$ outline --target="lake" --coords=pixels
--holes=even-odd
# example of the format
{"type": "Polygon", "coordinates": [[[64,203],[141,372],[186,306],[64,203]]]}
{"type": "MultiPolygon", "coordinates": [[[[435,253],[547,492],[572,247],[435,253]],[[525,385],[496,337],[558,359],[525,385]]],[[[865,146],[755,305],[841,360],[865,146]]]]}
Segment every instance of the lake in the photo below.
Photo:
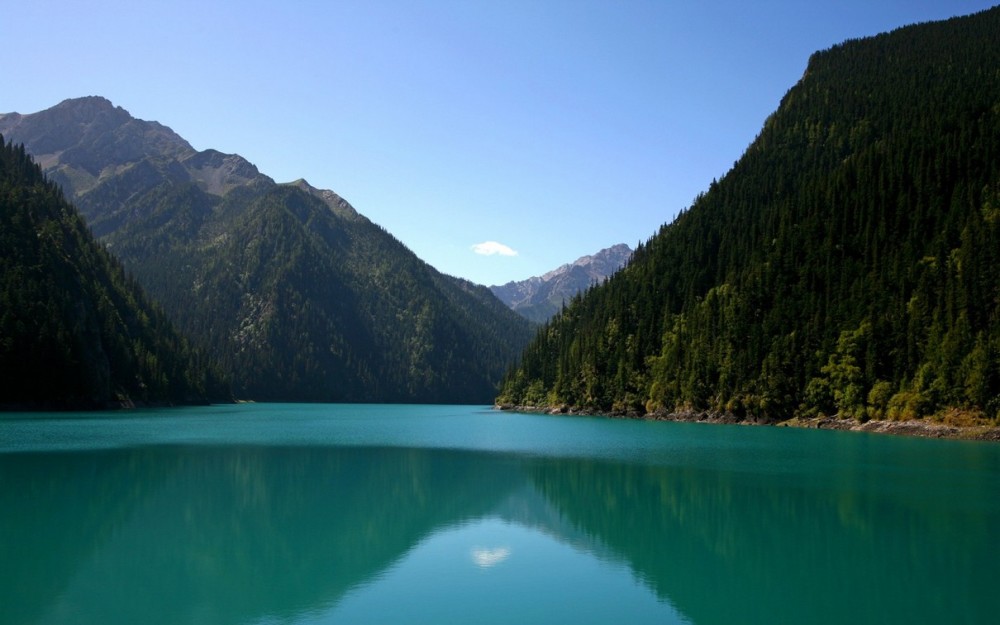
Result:
{"type": "Polygon", "coordinates": [[[1000,560],[1000,444],[914,439],[851,432],[638,421],[496,412],[488,407],[244,404],[210,407],[57,414],[10,414],[0,417],[0,624],[144,624],[505,623],[769,623],[996,623],[1000,560]]]}

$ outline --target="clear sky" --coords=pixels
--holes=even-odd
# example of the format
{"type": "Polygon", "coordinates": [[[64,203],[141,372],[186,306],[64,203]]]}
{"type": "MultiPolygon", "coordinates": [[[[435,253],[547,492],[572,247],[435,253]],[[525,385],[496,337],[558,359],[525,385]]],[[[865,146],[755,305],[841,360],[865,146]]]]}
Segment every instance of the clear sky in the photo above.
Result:
{"type": "Polygon", "coordinates": [[[334,190],[439,270],[486,285],[534,276],[613,244],[644,241],[738,160],[787,90],[801,77],[811,53],[850,38],[872,35],[909,24],[989,9],[991,0],[455,0],[328,0],[238,1],[33,0],[11,3],[2,10],[0,112],[35,113],[73,96],[102,95],[139,118],[165,123],[197,148],[239,153],[280,183],[303,177],[316,187],[334,190]]]}

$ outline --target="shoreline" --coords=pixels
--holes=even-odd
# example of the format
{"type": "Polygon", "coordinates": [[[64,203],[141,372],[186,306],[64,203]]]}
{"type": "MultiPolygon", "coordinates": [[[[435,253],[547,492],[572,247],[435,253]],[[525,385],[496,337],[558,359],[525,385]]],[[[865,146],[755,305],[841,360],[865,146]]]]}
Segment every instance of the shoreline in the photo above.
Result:
{"type": "Polygon", "coordinates": [[[206,399],[195,399],[179,401],[147,401],[126,398],[122,399],[104,401],[98,400],[51,400],[27,401],[0,403],[0,414],[17,412],[28,413],[101,412],[142,408],[162,408],[200,406],[206,406],[218,403],[231,403],[233,402],[214,401],[206,399]]]}
{"type": "Polygon", "coordinates": [[[494,405],[494,409],[503,411],[559,415],[597,416],[608,418],[717,424],[822,429],[944,439],[990,441],[1000,442],[1000,426],[984,424],[956,425],[928,420],[907,420],[903,421],[873,420],[862,422],[855,419],[822,416],[805,419],[796,417],[780,422],[763,421],[738,417],[731,413],[708,411],[659,412],[641,414],[637,412],[611,412],[581,409],[567,406],[552,407],[501,405],[494,405]]]}

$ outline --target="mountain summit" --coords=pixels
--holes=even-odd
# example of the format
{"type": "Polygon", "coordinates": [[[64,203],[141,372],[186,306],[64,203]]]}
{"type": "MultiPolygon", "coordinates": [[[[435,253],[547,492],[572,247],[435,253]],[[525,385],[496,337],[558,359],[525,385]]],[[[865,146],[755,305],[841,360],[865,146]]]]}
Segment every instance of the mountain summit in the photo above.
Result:
{"type": "MultiPolygon", "coordinates": [[[[273,185],[274,181],[260,173],[255,166],[237,154],[224,154],[215,150],[197,151],[177,133],[162,124],[136,119],[126,110],[97,95],[63,101],[49,109],[29,115],[10,113],[0,116],[0,133],[25,146],[52,181],[60,185],[67,196],[85,208],[95,208],[82,197],[93,191],[106,193],[109,181],[114,180],[119,186],[123,181],[130,190],[159,183],[162,179],[193,183],[210,195],[222,196],[235,187],[256,184],[273,185]]],[[[102,205],[100,212],[107,219],[107,212],[102,205]]]]}
{"type": "Polygon", "coordinates": [[[437,272],[332,191],[316,189],[303,180],[278,185],[240,155],[196,150],[165,125],[136,119],[101,97],[70,99],[37,114],[0,114],[0,133],[27,149],[78,206],[93,232],[196,344],[205,346],[231,377],[236,397],[261,400],[484,403],[491,400],[503,372],[531,336],[531,324],[505,307],[488,289],[437,272]]]}
{"type": "Polygon", "coordinates": [[[540,323],[547,321],[575,296],[593,285],[601,283],[626,264],[632,253],[631,248],[625,244],[618,244],[591,255],[582,257],[571,263],[566,264],[539,277],[532,277],[522,281],[512,281],[502,285],[490,287],[491,291],[502,301],[518,313],[530,320],[540,323]]]}
{"type": "Polygon", "coordinates": [[[73,199],[95,187],[98,183],[125,168],[147,159],[172,159],[181,160],[198,154],[189,144],[170,129],[157,123],[133,119],[126,110],[101,97],[91,96],[66,100],[46,111],[29,115],[14,113],[0,115],[0,133],[26,146],[45,171],[48,178],[62,187],[68,198],[73,199]]]}

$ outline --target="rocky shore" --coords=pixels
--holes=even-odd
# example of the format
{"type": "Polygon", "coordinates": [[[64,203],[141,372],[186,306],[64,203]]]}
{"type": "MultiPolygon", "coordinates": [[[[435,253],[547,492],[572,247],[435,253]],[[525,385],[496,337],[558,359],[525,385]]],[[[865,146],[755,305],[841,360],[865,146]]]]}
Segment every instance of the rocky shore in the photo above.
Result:
{"type": "Polygon", "coordinates": [[[693,411],[641,413],[634,411],[603,412],[568,406],[546,407],[530,406],[496,405],[497,410],[551,414],[564,414],[667,421],[784,427],[793,427],[855,431],[930,438],[1000,441],[1000,426],[981,423],[972,423],[959,425],[931,420],[907,420],[903,421],[873,420],[862,422],[852,418],[820,417],[805,419],[794,418],[779,422],[765,421],[742,418],[731,413],[712,411],[693,411]]]}
{"type": "Polygon", "coordinates": [[[826,417],[819,417],[810,419],[793,419],[776,424],[780,426],[846,430],[932,438],[941,438],[1000,441],[1000,427],[986,424],[962,425],[962,426],[928,420],[909,420],[901,421],[873,420],[862,422],[852,419],[845,419],[826,417]]]}

